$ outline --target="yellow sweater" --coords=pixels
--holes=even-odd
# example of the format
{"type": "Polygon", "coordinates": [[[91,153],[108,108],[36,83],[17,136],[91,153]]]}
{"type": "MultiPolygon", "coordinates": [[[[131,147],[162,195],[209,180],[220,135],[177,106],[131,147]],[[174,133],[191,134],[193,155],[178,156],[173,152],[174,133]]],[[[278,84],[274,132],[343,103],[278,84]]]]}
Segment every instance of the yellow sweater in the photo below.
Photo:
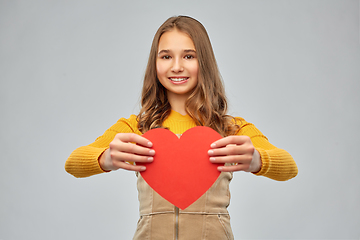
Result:
{"type": "MultiPolygon", "coordinates": [[[[131,115],[129,119],[122,118],[118,120],[118,122],[111,127],[101,136],[96,139],[96,141],[89,145],[80,147],[73,151],[67,160],[65,166],[66,171],[76,177],[86,177],[104,172],[99,165],[98,159],[101,154],[108,148],[110,143],[117,133],[135,133],[141,135],[141,132],[137,129],[136,115],[131,115]]],[[[241,118],[236,118],[241,128],[237,135],[245,135],[250,137],[253,144],[260,154],[262,162],[262,166],[260,171],[255,174],[263,176],[276,180],[281,181],[288,180],[296,176],[298,172],[298,170],[295,162],[290,154],[284,150],[278,148],[269,143],[267,138],[252,124],[247,122],[241,118]]],[[[174,111],[172,111],[169,117],[164,121],[163,126],[166,127],[175,134],[182,134],[187,130],[196,126],[195,122],[188,115],[184,116],[174,111]]]]}

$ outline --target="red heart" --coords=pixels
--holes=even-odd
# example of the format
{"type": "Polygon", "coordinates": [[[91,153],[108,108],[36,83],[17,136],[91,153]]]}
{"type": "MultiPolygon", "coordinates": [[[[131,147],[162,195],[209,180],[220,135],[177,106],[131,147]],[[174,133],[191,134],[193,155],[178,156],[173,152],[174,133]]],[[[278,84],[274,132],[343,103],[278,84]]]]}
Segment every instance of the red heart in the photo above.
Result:
{"type": "Polygon", "coordinates": [[[208,127],[199,126],[190,129],[183,133],[180,139],[169,130],[159,128],[148,131],[142,136],[152,142],[155,153],[153,162],[144,164],[147,169],[140,174],[152,189],[168,201],[181,209],[185,209],[203,195],[212,185],[221,173],[216,168],[222,164],[214,164],[209,161],[208,151],[210,148],[210,144],[219,139],[222,138],[220,134],[208,127]]]}

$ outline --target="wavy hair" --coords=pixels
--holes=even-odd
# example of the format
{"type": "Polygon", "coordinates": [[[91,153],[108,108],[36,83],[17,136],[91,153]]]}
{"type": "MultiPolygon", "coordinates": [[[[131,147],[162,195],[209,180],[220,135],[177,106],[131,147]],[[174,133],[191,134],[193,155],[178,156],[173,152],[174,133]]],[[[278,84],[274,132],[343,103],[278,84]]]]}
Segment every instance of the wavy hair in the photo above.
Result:
{"type": "Polygon", "coordinates": [[[143,133],[153,128],[162,127],[162,123],[169,115],[171,111],[170,103],[168,102],[166,90],[159,81],[157,77],[156,64],[159,40],[163,33],[176,29],[189,35],[195,46],[199,66],[198,79],[198,83],[185,103],[185,109],[187,113],[195,122],[197,126],[207,126],[215,130],[223,136],[233,135],[240,129],[232,116],[227,115],[227,102],[224,88],[211,43],[205,28],[199,21],[187,16],[176,16],[168,19],[160,26],[155,35],[152,44],[144,78],[141,100],[141,110],[137,117],[139,130],[143,133]]]}

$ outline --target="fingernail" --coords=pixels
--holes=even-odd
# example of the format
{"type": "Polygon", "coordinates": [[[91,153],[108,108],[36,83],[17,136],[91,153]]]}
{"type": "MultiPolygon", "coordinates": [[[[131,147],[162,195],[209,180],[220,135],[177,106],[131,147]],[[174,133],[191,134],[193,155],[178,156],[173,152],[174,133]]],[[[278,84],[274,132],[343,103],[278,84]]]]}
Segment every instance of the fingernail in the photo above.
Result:
{"type": "Polygon", "coordinates": [[[214,157],[210,157],[210,161],[212,162],[216,160],[215,159],[214,157]]]}
{"type": "Polygon", "coordinates": [[[209,150],[208,153],[208,154],[213,155],[214,154],[213,150],[209,150]]]}
{"type": "Polygon", "coordinates": [[[216,144],[214,143],[210,145],[212,146],[210,147],[215,148],[216,146],[216,144]]]}
{"type": "Polygon", "coordinates": [[[146,166],[145,168],[144,166],[140,168],[140,171],[145,171],[146,170],[146,166]]]}
{"type": "Polygon", "coordinates": [[[223,169],[223,167],[218,167],[218,169],[217,167],[218,171],[222,171],[223,169]]]}
{"type": "Polygon", "coordinates": [[[152,148],[149,152],[151,154],[155,154],[155,152],[152,148]]]}
{"type": "Polygon", "coordinates": [[[148,146],[151,147],[154,145],[150,142],[148,142],[148,146]]]}
{"type": "Polygon", "coordinates": [[[153,157],[150,157],[146,160],[150,162],[153,161],[153,157]]]}

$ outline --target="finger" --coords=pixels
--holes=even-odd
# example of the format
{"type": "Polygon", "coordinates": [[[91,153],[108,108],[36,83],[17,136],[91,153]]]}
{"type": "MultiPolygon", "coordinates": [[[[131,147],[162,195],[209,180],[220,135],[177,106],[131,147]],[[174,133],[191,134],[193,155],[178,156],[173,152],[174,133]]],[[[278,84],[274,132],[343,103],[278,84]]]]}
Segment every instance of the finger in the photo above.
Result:
{"type": "Polygon", "coordinates": [[[243,171],[247,171],[249,167],[249,165],[243,164],[236,164],[238,165],[224,166],[220,166],[216,169],[218,169],[218,171],[225,172],[230,172],[243,171]]]}
{"type": "Polygon", "coordinates": [[[113,142],[115,143],[110,143],[110,148],[111,148],[115,150],[116,149],[117,151],[129,153],[140,155],[149,156],[154,156],[155,154],[155,150],[145,147],[131,143],[127,143],[119,142],[121,143],[113,142]]]}
{"type": "Polygon", "coordinates": [[[209,158],[210,162],[215,163],[231,163],[246,164],[250,164],[251,160],[252,159],[245,155],[230,155],[230,156],[212,157],[209,158]]]}
{"type": "Polygon", "coordinates": [[[139,135],[132,133],[128,133],[126,134],[117,134],[116,137],[123,142],[129,143],[130,142],[135,143],[139,145],[141,145],[145,147],[152,147],[153,144],[147,139],[139,135]]]}
{"type": "Polygon", "coordinates": [[[209,156],[218,156],[235,155],[240,155],[248,153],[252,149],[248,149],[244,146],[242,145],[236,146],[238,145],[229,145],[226,147],[218,148],[214,149],[210,149],[208,152],[209,156]]]}
{"type": "Polygon", "coordinates": [[[229,136],[218,140],[211,144],[211,148],[219,148],[227,146],[229,144],[233,144],[240,145],[250,140],[251,139],[247,136],[240,136],[236,135],[238,136],[229,136]]]}
{"type": "Polygon", "coordinates": [[[132,171],[145,171],[146,169],[146,167],[144,166],[135,165],[124,162],[121,161],[116,164],[117,167],[127,170],[132,171]]]}
{"type": "Polygon", "coordinates": [[[110,154],[112,160],[113,158],[113,163],[115,166],[117,162],[125,162],[123,161],[130,162],[151,162],[153,161],[153,157],[151,156],[146,156],[138,155],[130,153],[126,153],[117,151],[111,151],[110,154]]]}

